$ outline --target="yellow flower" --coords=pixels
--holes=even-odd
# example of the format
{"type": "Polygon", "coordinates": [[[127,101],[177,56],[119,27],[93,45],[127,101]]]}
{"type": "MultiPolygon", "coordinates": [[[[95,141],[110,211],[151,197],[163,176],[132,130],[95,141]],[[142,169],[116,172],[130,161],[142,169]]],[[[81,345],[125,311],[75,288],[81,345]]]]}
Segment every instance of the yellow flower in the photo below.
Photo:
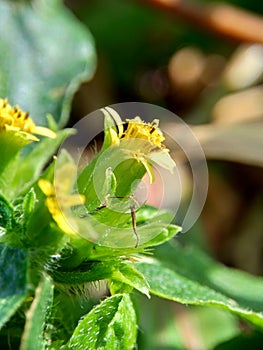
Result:
{"type": "Polygon", "coordinates": [[[150,183],[152,183],[154,177],[151,163],[154,162],[158,164],[162,167],[169,170],[172,174],[175,164],[169,154],[169,150],[165,146],[163,142],[165,138],[162,132],[159,128],[159,122],[156,118],[150,123],[145,122],[138,116],[133,119],[126,119],[127,128],[123,130],[123,125],[118,125],[118,134],[113,128],[110,132],[113,146],[115,144],[119,145],[127,142],[127,152],[139,162],[143,164],[150,178],[150,183]]]}
{"type": "Polygon", "coordinates": [[[66,164],[61,170],[61,174],[64,174],[64,177],[61,177],[59,183],[53,184],[47,180],[41,179],[37,182],[42,192],[47,196],[46,200],[46,204],[50,213],[57,224],[61,230],[68,234],[76,234],[76,229],[74,219],[71,212],[71,207],[85,204],[85,196],[77,194],[68,194],[71,186],[71,180],[67,176],[67,171],[72,169],[70,169],[71,164],[66,164]]]}
{"type": "Polygon", "coordinates": [[[33,120],[29,117],[29,113],[23,111],[17,106],[11,107],[7,99],[0,99],[0,133],[7,132],[19,132],[25,135],[28,140],[33,141],[38,141],[39,139],[32,134],[36,134],[52,138],[56,138],[56,134],[48,128],[36,126],[33,120]]]}
{"type": "Polygon", "coordinates": [[[139,118],[138,116],[133,119],[125,119],[128,123],[127,129],[123,134],[121,138],[123,139],[138,138],[146,140],[155,148],[157,147],[164,148],[166,147],[161,143],[165,140],[165,139],[161,131],[158,127],[159,123],[159,120],[155,119],[150,123],[146,123],[142,121],[140,117],[139,118]]]}

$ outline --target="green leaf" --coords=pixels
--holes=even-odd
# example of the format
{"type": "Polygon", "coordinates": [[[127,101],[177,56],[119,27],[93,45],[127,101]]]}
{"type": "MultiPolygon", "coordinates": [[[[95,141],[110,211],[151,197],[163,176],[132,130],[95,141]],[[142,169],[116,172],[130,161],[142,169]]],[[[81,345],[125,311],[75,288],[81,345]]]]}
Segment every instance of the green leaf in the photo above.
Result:
{"type": "Polygon", "coordinates": [[[6,230],[10,229],[12,225],[12,219],[14,210],[11,204],[12,203],[9,203],[7,199],[1,195],[0,196],[0,227],[1,231],[0,234],[6,232],[6,230]]]}
{"type": "Polygon", "coordinates": [[[110,350],[114,349],[118,350],[127,349],[133,349],[136,341],[136,317],[133,305],[128,294],[118,294],[106,299],[91,311],[77,326],[68,344],[68,348],[72,350],[86,350],[87,348],[90,350],[110,350]]]}
{"type": "Polygon", "coordinates": [[[151,224],[151,228],[152,232],[159,232],[156,236],[148,241],[142,246],[146,247],[152,247],[163,244],[164,242],[168,241],[174,237],[175,235],[181,231],[181,227],[172,224],[168,225],[164,222],[165,223],[153,223],[151,224]]]}
{"type": "Polygon", "coordinates": [[[128,284],[124,283],[117,279],[111,279],[110,286],[110,292],[113,296],[113,294],[125,293],[129,294],[132,293],[133,289],[133,287],[128,284]]]}
{"type": "Polygon", "coordinates": [[[110,288],[112,293],[121,293],[123,290],[119,288],[125,288],[127,285],[138,290],[139,291],[149,297],[149,286],[143,275],[139,272],[131,265],[127,263],[122,263],[124,264],[120,264],[118,268],[113,272],[110,282],[110,288]],[[121,286],[122,283],[124,286],[121,286]],[[118,282],[120,283],[115,283],[118,282]]]}
{"type": "MultiPolygon", "coordinates": [[[[116,206],[122,207],[122,211],[115,211],[104,207],[99,210],[92,212],[84,218],[80,219],[86,224],[85,229],[78,232],[84,238],[88,240],[92,239],[90,233],[93,230],[87,230],[87,227],[91,226],[96,235],[97,241],[101,246],[119,248],[135,247],[136,241],[132,222],[131,211],[129,204],[133,204],[132,199],[125,198],[126,202],[124,202],[117,200],[116,206]]],[[[140,208],[136,213],[136,229],[139,239],[139,247],[144,248],[159,245],[175,236],[181,229],[180,227],[170,224],[170,223],[174,214],[166,210],[159,210],[151,207],[151,210],[140,208]],[[142,209],[143,211],[143,215],[139,214],[142,209]]],[[[111,206],[115,205],[114,198],[109,200],[111,201],[111,206]]]]}
{"type": "Polygon", "coordinates": [[[174,213],[168,210],[162,209],[158,209],[151,206],[145,205],[140,208],[136,214],[137,225],[139,228],[141,224],[143,232],[143,224],[151,224],[144,227],[150,226],[153,232],[159,233],[154,235],[149,236],[150,240],[146,241],[146,243],[142,245],[145,247],[151,247],[159,245],[169,240],[181,231],[181,227],[174,225],[169,223],[173,221],[174,217],[174,213]]]}
{"type": "Polygon", "coordinates": [[[2,327],[16,311],[20,306],[24,300],[26,296],[27,292],[27,276],[28,260],[27,253],[23,250],[5,245],[0,245],[0,327],[2,327]]]}
{"type": "Polygon", "coordinates": [[[72,98],[80,83],[91,78],[94,72],[96,60],[93,39],[86,27],[82,26],[64,6],[60,0],[35,0],[31,2],[18,2],[0,1],[0,44],[1,48],[0,57],[0,96],[9,98],[11,104],[17,104],[24,110],[29,110],[32,118],[40,125],[46,124],[46,114],[51,113],[61,128],[65,124],[68,118],[72,98]]]}
{"type": "Polygon", "coordinates": [[[67,343],[72,335],[80,319],[86,316],[91,310],[97,302],[94,301],[89,293],[90,293],[85,286],[82,290],[70,289],[60,293],[58,289],[54,289],[54,296],[53,305],[50,314],[48,315],[47,324],[45,328],[45,339],[47,339],[47,344],[49,344],[46,349],[56,349],[60,350],[63,349],[63,344],[67,343]]]}
{"type": "Polygon", "coordinates": [[[23,223],[25,226],[29,218],[33,211],[36,201],[36,196],[35,192],[33,188],[31,188],[29,192],[25,195],[23,202],[23,223]]]}
{"type": "Polygon", "coordinates": [[[20,350],[33,350],[37,349],[40,350],[45,349],[44,333],[45,322],[49,309],[51,306],[53,298],[53,286],[50,278],[44,276],[38,287],[37,287],[34,300],[30,308],[27,313],[26,318],[26,322],[25,329],[23,335],[20,350]]]}
{"type": "Polygon", "coordinates": [[[183,304],[204,305],[211,305],[231,311],[244,319],[262,328],[263,328],[263,308],[262,304],[263,286],[263,279],[249,275],[243,272],[227,268],[215,262],[199,251],[195,248],[191,249],[184,249],[176,245],[173,249],[166,245],[163,251],[163,262],[147,257],[145,262],[136,263],[136,267],[140,272],[144,274],[150,285],[150,292],[160,297],[175,301],[183,304]]]}
{"type": "Polygon", "coordinates": [[[51,345],[47,347],[47,350],[58,350],[67,349],[63,346],[63,342],[62,340],[58,340],[58,341],[51,342],[53,343],[51,345]]]}

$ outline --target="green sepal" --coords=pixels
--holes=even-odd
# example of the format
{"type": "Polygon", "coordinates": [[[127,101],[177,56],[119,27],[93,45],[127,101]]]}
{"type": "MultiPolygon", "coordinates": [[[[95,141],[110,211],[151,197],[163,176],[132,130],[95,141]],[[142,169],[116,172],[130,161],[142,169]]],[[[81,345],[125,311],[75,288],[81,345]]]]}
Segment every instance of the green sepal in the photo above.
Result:
{"type": "MultiPolygon", "coordinates": [[[[132,255],[144,252],[144,248],[140,247],[136,248],[134,246],[132,247],[128,247],[116,248],[112,247],[100,246],[96,244],[92,244],[88,256],[88,260],[95,261],[93,260],[105,261],[113,259],[113,260],[117,260],[120,258],[132,256],[132,255]]],[[[83,248],[84,250],[84,245],[83,248]]]]}
{"type": "Polygon", "coordinates": [[[111,279],[109,286],[110,287],[110,291],[111,295],[118,294],[123,294],[125,293],[130,294],[133,290],[134,288],[128,284],[124,283],[117,279],[111,279]]]}
{"type": "MultiPolygon", "coordinates": [[[[96,195],[94,188],[94,186],[92,186],[94,169],[95,169],[96,163],[102,153],[108,148],[112,145],[112,141],[110,131],[112,128],[117,134],[118,132],[116,127],[116,123],[122,124],[121,119],[116,112],[110,108],[107,107],[101,110],[104,115],[104,139],[102,147],[99,154],[95,156],[91,162],[85,167],[82,170],[78,177],[78,186],[79,192],[83,194],[89,192],[89,201],[87,204],[88,211],[93,209],[97,207],[96,206],[100,205],[100,201],[96,195]],[[110,111],[115,112],[114,117],[110,115],[110,111]]],[[[109,165],[105,170],[111,166],[109,165]]]]}
{"type": "Polygon", "coordinates": [[[25,228],[29,219],[33,212],[36,202],[36,194],[34,188],[31,188],[24,198],[23,203],[22,209],[24,210],[22,211],[23,217],[23,224],[25,228]]]}
{"type": "MultiPolygon", "coordinates": [[[[21,149],[22,148],[30,143],[31,141],[27,138],[26,133],[24,133],[17,131],[8,131],[4,132],[0,132],[0,145],[1,153],[0,172],[0,176],[8,166],[11,161],[14,160],[21,149]]],[[[4,184],[1,179],[0,186],[0,191],[3,192],[4,188],[4,184]]]]}
{"type": "Polygon", "coordinates": [[[52,114],[48,113],[46,116],[47,124],[48,124],[48,128],[57,133],[59,130],[59,126],[56,121],[52,114]]]}
{"type": "Polygon", "coordinates": [[[123,122],[118,113],[113,109],[109,107],[106,107],[102,109],[101,110],[104,116],[104,140],[101,151],[103,152],[112,145],[112,136],[111,132],[113,131],[117,136],[122,133],[123,127],[123,122]]]}
{"type": "Polygon", "coordinates": [[[21,195],[28,191],[38,179],[47,163],[56,151],[63,140],[74,133],[74,129],[65,129],[58,132],[56,139],[46,138],[42,138],[29,153],[26,152],[18,157],[15,157],[11,163],[10,163],[2,175],[0,186],[0,190],[8,199],[12,199],[21,195]]]}
{"type": "MultiPolygon", "coordinates": [[[[54,269],[50,265],[49,272],[55,282],[66,285],[74,285],[83,284],[100,280],[106,279],[111,277],[115,269],[116,261],[87,261],[81,265],[81,269],[77,268],[72,271],[62,271],[59,269],[54,269]]],[[[67,267],[64,263],[63,269],[67,267]]]]}

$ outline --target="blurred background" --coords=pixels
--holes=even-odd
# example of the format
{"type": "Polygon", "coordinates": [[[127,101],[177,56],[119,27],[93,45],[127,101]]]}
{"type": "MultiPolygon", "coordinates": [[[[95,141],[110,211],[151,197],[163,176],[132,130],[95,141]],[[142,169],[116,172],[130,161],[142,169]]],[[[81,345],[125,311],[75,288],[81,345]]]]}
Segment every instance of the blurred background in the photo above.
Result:
{"type": "MultiPolygon", "coordinates": [[[[100,0],[66,0],[66,4],[82,22],[87,25],[94,37],[98,56],[97,72],[92,81],[82,85],[74,99],[70,125],[91,112],[106,105],[120,102],[137,101],[160,105],[172,111],[189,124],[202,146],[208,161],[209,177],[209,187],[207,199],[202,215],[191,231],[177,238],[180,242],[191,241],[201,246],[222,263],[258,275],[263,273],[263,123],[263,5],[257,0],[210,1],[206,0],[150,0],[146,1],[100,0]]],[[[141,336],[141,349],[213,349],[217,343],[233,336],[241,329],[249,336],[249,326],[235,322],[232,316],[221,311],[207,308],[189,308],[155,299],[155,304],[148,304],[144,301],[139,305],[144,311],[140,323],[140,334],[150,327],[155,331],[151,339],[141,336]],[[177,334],[182,347],[175,346],[172,340],[177,334]]],[[[222,349],[261,348],[262,337],[253,336],[253,340],[246,338],[240,345],[234,344],[222,349]]],[[[191,174],[185,167],[185,182],[191,186],[191,174]]],[[[186,187],[183,199],[187,201],[188,192],[186,187]]]]}

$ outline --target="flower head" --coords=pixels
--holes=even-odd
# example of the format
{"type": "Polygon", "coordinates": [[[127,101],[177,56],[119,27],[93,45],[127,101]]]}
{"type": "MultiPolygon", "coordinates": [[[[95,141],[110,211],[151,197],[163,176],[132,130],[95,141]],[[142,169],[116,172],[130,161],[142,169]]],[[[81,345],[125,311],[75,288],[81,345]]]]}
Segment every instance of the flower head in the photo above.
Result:
{"type": "Polygon", "coordinates": [[[139,118],[138,116],[133,119],[126,119],[127,123],[128,123],[127,128],[127,129],[123,134],[121,138],[124,139],[137,138],[146,140],[150,142],[155,148],[158,147],[163,148],[165,147],[162,143],[165,139],[163,135],[161,130],[158,128],[159,122],[159,120],[155,119],[150,123],[146,123],[142,121],[140,117],[139,118]]]}
{"type": "Polygon", "coordinates": [[[118,133],[112,128],[110,132],[113,145],[127,144],[127,151],[130,155],[130,156],[143,164],[149,176],[151,184],[153,181],[153,173],[151,163],[154,162],[167,169],[172,173],[175,164],[169,154],[169,151],[163,143],[165,138],[162,132],[159,128],[159,120],[155,119],[150,123],[146,123],[138,116],[133,119],[126,119],[127,126],[125,130],[122,125],[118,125],[118,133]]]}
{"type": "Polygon", "coordinates": [[[71,170],[71,164],[65,164],[63,168],[59,170],[61,174],[59,183],[57,182],[54,184],[45,179],[41,179],[37,182],[41,190],[46,196],[46,204],[50,213],[57,224],[65,233],[70,234],[74,234],[75,230],[73,229],[74,225],[74,220],[70,218],[72,218],[71,207],[76,206],[83,205],[85,202],[85,196],[77,194],[70,194],[71,180],[67,175],[71,170]]]}
{"type": "Polygon", "coordinates": [[[29,113],[23,111],[17,106],[11,107],[7,99],[0,99],[0,133],[7,132],[18,132],[25,135],[28,140],[33,141],[38,141],[38,138],[32,134],[36,134],[46,136],[51,138],[55,138],[56,134],[48,128],[36,126],[33,120],[29,117],[29,113]]]}

